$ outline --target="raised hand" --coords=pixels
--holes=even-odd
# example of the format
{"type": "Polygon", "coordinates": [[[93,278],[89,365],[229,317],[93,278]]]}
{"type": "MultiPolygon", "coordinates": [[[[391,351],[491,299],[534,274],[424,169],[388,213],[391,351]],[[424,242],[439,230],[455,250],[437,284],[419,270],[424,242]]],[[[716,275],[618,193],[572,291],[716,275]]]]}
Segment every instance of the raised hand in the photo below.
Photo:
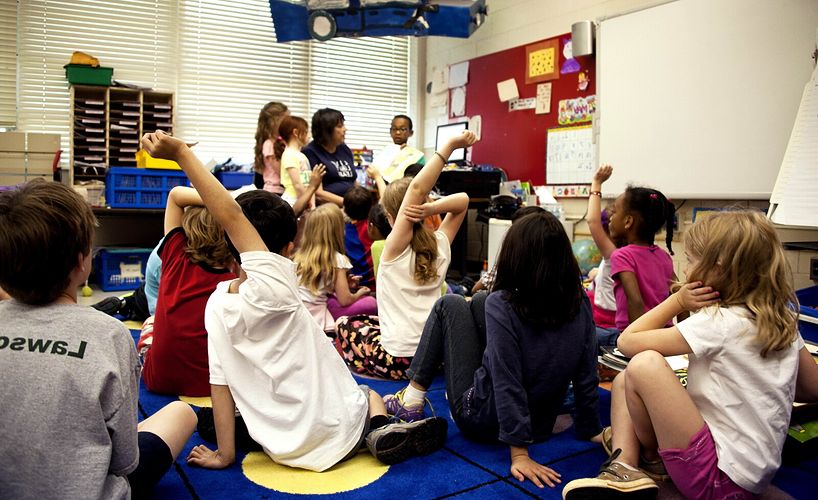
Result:
{"type": "Polygon", "coordinates": [[[719,292],[714,290],[712,287],[706,286],[700,281],[695,282],[685,283],[675,294],[677,301],[682,308],[687,311],[696,311],[702,308],[719,303],[719,292]]]}
{"type": "Polygon", "coordinates": [[[602,164],[597,170],[594,176],[594,181],[602,184],[611,177],[613,169],[610,165],[606,164],[602,164]]]}
{"type": "Polygon", "coordinates": [[[142,148],[150,155],[155,158],[171,160],[175,160],[183,149],[188,147],[186,142],[178,138],[176,138],[162,131],[157,131],[154,133],[148,133],[143,135],[141,142],[142,148]]]}
{"type": "Polygon", "coordinates": [[[368,177],[372,179],[376,179],[381,176],[381,174],[378,168],[372,165],[368,165],[366,168],[366,173],[368,177]]]}
{"type": "Polygon", "coordinates": [[[476,142],[477,142],[477,138],[474,132],[466,130],[461,135],[453,137],[447,142],[451,146],[452,150],[470,146],[476,142]]]}

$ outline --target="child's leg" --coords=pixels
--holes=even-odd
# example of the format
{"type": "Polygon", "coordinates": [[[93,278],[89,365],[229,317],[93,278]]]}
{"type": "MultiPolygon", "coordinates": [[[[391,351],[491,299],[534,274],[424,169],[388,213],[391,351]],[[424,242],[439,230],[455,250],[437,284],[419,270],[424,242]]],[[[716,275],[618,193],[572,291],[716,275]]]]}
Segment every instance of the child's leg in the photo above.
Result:
{"type": "Polygon", "coordinates": [[[611,390],[611,426],[613,433],[611,451],[618,449],[622,450],[618,460],[632,466],[637,467],[641,445],[633,427],[633,423],[629,414],[626,399],[625,377],[624,372],[614,378],[611,390]]]}
{"type": "Polygon", "coordinates": [[[176,401],[167,405],[151,416],[139,423],[138,432],[150,432],[161,438],[168,446],[174,459],[178,456],[195,429],[197,422],[197,416],[188,404],[180,401],[176,401]]]}

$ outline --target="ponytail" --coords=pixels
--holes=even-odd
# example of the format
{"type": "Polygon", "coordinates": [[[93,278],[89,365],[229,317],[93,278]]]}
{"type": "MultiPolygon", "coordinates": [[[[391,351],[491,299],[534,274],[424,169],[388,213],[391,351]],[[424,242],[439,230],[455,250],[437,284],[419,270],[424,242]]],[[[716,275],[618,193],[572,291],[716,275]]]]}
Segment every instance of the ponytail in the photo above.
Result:
{"type": "Polygon", "coordinates": [[[274,142],[274,153],[276,160],[281,161],[282,156],[287,146],[287,144],[282,137],[283,136],[278,135],[274,142]]]}
{"type": "Polygon", "coordinates": [[[436,267],[436,261],[438,256],[436,239],[433,233],[421,223],[413,224],[413,233],[410,245],[415,255],[415,259],[414,280],[420,284],[425,284],[439,278],[436,267]]]}

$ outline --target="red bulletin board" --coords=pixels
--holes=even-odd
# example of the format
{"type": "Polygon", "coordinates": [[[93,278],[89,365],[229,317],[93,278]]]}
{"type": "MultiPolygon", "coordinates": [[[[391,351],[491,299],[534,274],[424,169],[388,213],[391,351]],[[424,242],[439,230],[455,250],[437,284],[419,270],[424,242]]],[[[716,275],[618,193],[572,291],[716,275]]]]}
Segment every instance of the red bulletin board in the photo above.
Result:
{"type": "MultiPolygon", "coordinates": [[[[475,164],[490,164],[504,169],[510,180],[530,181],[535,185],[545,184],[546,129],[558,127],[558,108],[560,100],[595,95],[596,81],[594,56],[585,56],[576,59],[580,66],[580,72],[560,74],[558,79],[552,80],[552,91],[550,113],[537,115],[534,109],[529,109],[510,112],[508,102],[500,102],[497,89],[497,82],[513,78],[517,81],[520,99],[536,97],[537,83],[526,84],[526,45],[470,60],[469,82],[466,86],[466,117],[480,115],[482,119],[481,141],[473,146],[471,161],[475,164]],[[578,74],[583,71],[588,71],[590,82],[585,91],[578,90],[578,74]]],[[[560,41],[559,60],[560,68],[566,60],[562,53],[565,42],[571,40],[571,33],[554,37],[560,41]]]]}

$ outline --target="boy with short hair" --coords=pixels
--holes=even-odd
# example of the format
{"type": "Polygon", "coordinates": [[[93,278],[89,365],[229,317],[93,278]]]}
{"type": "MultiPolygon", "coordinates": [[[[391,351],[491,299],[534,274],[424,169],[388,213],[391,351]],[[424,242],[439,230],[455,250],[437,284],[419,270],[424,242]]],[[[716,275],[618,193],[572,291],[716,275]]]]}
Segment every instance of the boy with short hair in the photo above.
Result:
{"type": "Polygon", "coordinates": [[[447,422],[438,417],[412,423],[390,423],[380,397],[366,387],[358,386],[330,341],[303,305],[297,293],[298,283],[294,265],[287,257],[292,250],[297,225],[292,209],[278,197],[262,191],[245,193],[234,200],[181,140],[159,132],[143,136],[142,145],[152,157],[176,160],[198,190],[208,209],[225,230],[241,268],[238,280],[221,283],[211,297],[206,310],[213,407],[218,446],[215,452],[200,444],[190,452],[188,463],[218,470],[235,462],[235,407],[240,410],[251,436],[275,462],[321,472],[354,455],[364,443],[377,458],[385,463],[396,463],[414,455],[429,453],[441,447],[445,439],[447,422]]]}
{"type": "Polygon", "coordinates": [[[388,184],[403,177],[405,169],[415,163],[422,165],[426,162],[423,152],[408,145],[408,141],[413,135],[413,124],[411,118],[406,115],[400,114],[393,117],[390,127],[390,135],[394,143],[387,146],[373,158],[373,166],[382,173],[383,178],[388,184]]]}
{"type": "Polygon", "coordinates": [[[347,256],[352,264],[352,275],[360,276],[359,285],[368,287],[374,292],[375,284],[371,251],[372,242],[368,233],[368,216],[373,203],[373,197],[371,192],[362,186],[353,186],[344,196],[344,212],[349,220],[345,225],[344,243],[347,256]]]}
{"type": "Polygon", "coordinates": [[[91,269],[93,235],[96,220],[87,203],[70,188],[61,184],[34,180],[16,190],[0,194],[0,285],[13,299],[0,302],[0,366],[4,367],[0,383],[0,442],[4,443],[0,459],[0,498],[126,498],[146,495],[165,473],[194,430],[196,416],[186,403],[173,402],[137,426],[138,381],[140,369],[132,337],[121,322],[94,309],[77,305],[77,289],[86,281],[91,269]]]}

